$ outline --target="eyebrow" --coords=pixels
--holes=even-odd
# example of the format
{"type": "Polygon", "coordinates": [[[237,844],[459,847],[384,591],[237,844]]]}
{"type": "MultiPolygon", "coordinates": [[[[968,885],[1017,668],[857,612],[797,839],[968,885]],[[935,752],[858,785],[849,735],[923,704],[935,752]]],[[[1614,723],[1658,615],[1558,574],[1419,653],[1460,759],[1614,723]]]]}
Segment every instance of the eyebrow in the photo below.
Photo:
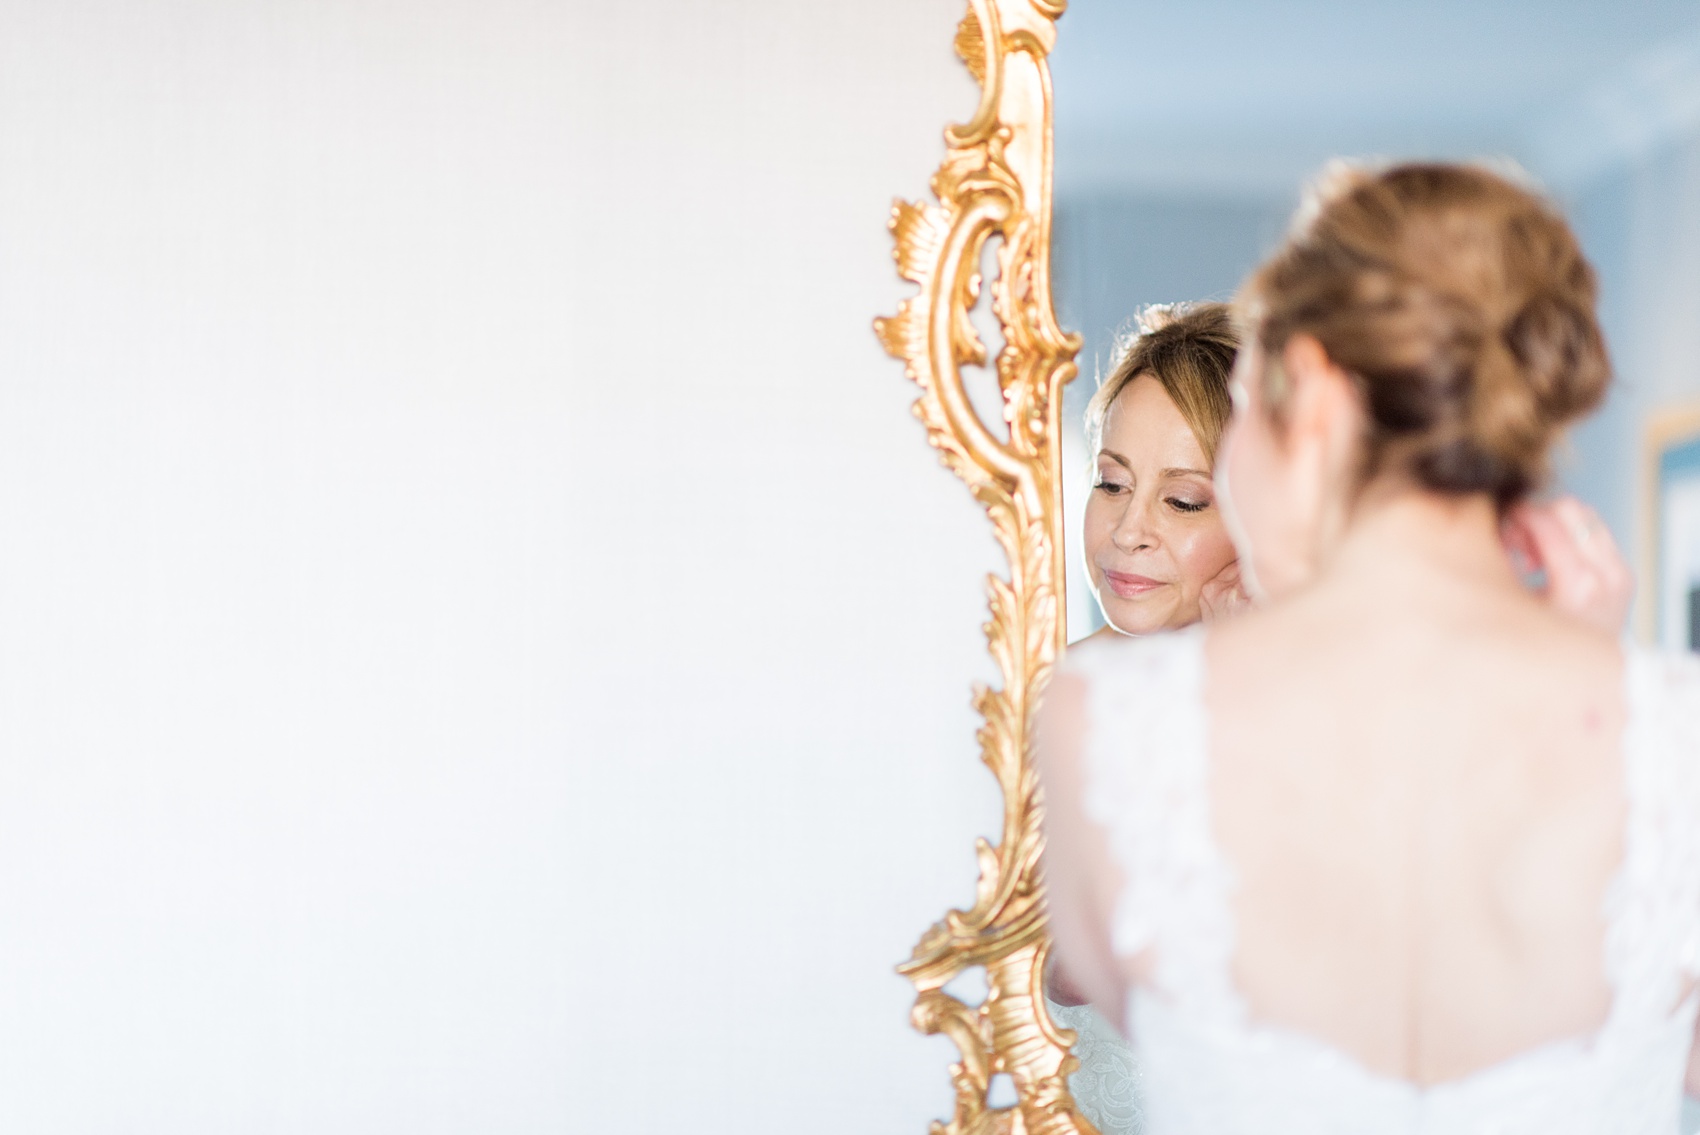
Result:
{"type": "MultiPolygon", "coordinates": [[[[1164,477],[1183,476],[1189,475],[1209,478],[1213,475],[1209,471],[1189,468],[1171,467],[1160,471],[1160,475],[1164,477]]],[[[1109,458],[1131,473],[1133,471],[1130,462],[1123,456],[1113,451],[1106,449],[1100,449],[1099,456],[1109,458]]]]}

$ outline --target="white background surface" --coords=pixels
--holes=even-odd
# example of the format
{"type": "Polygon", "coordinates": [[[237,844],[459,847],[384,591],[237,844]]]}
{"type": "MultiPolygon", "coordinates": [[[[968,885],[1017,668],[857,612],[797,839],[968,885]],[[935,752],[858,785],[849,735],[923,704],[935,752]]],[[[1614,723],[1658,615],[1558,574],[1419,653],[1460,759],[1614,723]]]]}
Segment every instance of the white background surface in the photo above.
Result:
{"type": "MultiPolygon", "coordinates": [[[[524,2],[520,0],[0,0],[0,1131],[28,1133],[915,1132],[948,1113],[950,1045],[909,1031],[909,988],[890,972],[929,921],[972,896],[972,837],[996,826],[996,793],[974,756],[968,681],[989,675],[978,632],[993,549],[977,511],[924,445],[907,384],[867,326],[902,297],[882,225],[892,196],[923,194],[946,121],[970,111],[970,81],[950,52],[958,0],[524,2]]],[[[1635,208],[1619,240],[1615,189],[1596,207],[1627,266],[1606,291],[1622,316],[1627,398],[1579,446],[1609,515],[1625,514],[1637,408],[1691,389],[1695,148],[1690,141],[1635,159],[1621,193],[1635,208]]],[[[1136,43],[1109,62],[1149,83],[1193,56],[1136,43]]]]}
{"type": "Polygon", "coordinates": [[[0,1129],[11,1133],[917,1131],[948,1112],[948,1043],[909,1031],[910,990],[891,970],[928,923],[972,895],[972,837],[996,825],[996,794],[974,755],[967,683],[987,673],[978,628],[993,549],[977,510],[925,447],[906,382],[868,327],[902,297],[883,227],[891,196],[924,192],[947,119],[970,112],[971,84],[951,53],[956,0],[797,3],[247,2],[88,2],[0,5],[0,1129]]]}

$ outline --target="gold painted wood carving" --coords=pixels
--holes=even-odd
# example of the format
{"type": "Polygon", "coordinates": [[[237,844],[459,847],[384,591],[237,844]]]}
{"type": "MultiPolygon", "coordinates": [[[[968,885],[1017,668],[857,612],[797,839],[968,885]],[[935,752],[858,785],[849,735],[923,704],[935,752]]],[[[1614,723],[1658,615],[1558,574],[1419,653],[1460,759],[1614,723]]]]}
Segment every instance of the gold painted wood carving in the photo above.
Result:
{"type": "Polygon", "coordinates": [[[1074,376],[1079,338],[1064,334],[1055,322],[1049,280],[1051,200],[1051,93],[1047,59],[1066,0],[972,0],[954,46],[982,89],[972,120],[946,129],[947,156],[930,183],[936,203],[897,201],[890,219],[899,274],[920,287],[894,317],[875,320],[876,333],[923,391],[914,408],[941,457],[985,509],[1009,562],[1009,579],[990,577],[989,648],[1002,673],[1002,689],[976,688],[981,757],[999,782],[1005,805],[1000,843],[977,842],[980,878],[972,908],[951,911],[923,935],[910,960],[898,968],[919,990],[911,1019],[922,1032],[948,1034],[962,1054],[951,1070],[957,1096],[952,1120],[933,1124],[934,1135],[1069,1135],[1093,1132],[1068,1091],[1074,1034],[1052,1024],[1043,1006],[1042,977],[1048,943],[1039,873],[1041,804],[1028,744],[1036,701],[1065,643],[1060,478],[1061,386],[1074,376]],[[981,255],[991,239],[1000,239],[990,301],[1006,344],[994,359],[1004,421],[990,425],[977,414],[965,390],[962,366],[985,366],[988,354],[968,315],[981,296],[981,255]],[[984,968],[988,993],[979,1005],[966,1004],[943,986],[974,965],[984,968]],[[1015,1104],[993,1107],[987,1099],[992,1077],[1007,1072],[1016,1092],[1015,1104]]]}

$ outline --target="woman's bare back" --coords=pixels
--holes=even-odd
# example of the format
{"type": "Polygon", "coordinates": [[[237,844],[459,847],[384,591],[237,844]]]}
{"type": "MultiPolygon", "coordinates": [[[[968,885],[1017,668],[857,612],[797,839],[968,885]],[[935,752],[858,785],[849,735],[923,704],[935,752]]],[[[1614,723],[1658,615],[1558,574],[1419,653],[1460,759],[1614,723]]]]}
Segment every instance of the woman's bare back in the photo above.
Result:
{"type": "Polygon", "coordinates": [[[1236,927],[1233,978],[1256,1020],[1316,1037],[1378,1073],[1420,1084],[1454,1080],[1541,1044],[1587,1034],[1603,1024],[1612,997],[1604,971],[1602,903],[1623,854],[1625,795],[1621,745],[1625,716],[1622,652],[1614,642],[1502,584],[1429,579],[1329,586],[1213,629],[1205,642],[1212,832],[1240,882],[1231,897],[1236,927]]]}

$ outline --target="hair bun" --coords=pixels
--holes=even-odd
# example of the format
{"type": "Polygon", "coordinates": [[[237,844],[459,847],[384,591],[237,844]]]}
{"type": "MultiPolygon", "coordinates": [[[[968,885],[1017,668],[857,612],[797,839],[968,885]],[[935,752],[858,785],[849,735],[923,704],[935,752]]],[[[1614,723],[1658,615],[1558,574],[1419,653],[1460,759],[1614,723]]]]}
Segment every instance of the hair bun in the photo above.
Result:
{"type": "MultiPolygon", "coordinates": [[[[1246,295],[1261,308],[1257,331],[1265,350],[1276,351],[1294,334],[1313,335],[1336,363],[1359,377],[1371,423],[1363,475],[1369,477],[1400,464],[1435,492],[1489,494],[1505,506],[1544,480],[1548,453],[1559,430],[1600,403],[1611,372],[1595,313],[1596,281],[1563,217],[1534,193],[1484,169],[1437,164],[1396,167],[1377,174],[1334,180],[1335,191],[1250,282],[1246,295]]],[[[1279,392],[1265,391],[1265,401],[1279,414],[1279,392]]]]}
{"type": "Polygon", "coordinates": [[[1563,426],[1594,407],[1602,397],[1611,375],[1603,338],[1593,312],[1593,287],[1587,287],[1585,298],[1548,289],[1536,291],[1506,323],[1499,337],[1514,359],[1537,404],[1540,418],[1554,428],[1563,426]]]}

